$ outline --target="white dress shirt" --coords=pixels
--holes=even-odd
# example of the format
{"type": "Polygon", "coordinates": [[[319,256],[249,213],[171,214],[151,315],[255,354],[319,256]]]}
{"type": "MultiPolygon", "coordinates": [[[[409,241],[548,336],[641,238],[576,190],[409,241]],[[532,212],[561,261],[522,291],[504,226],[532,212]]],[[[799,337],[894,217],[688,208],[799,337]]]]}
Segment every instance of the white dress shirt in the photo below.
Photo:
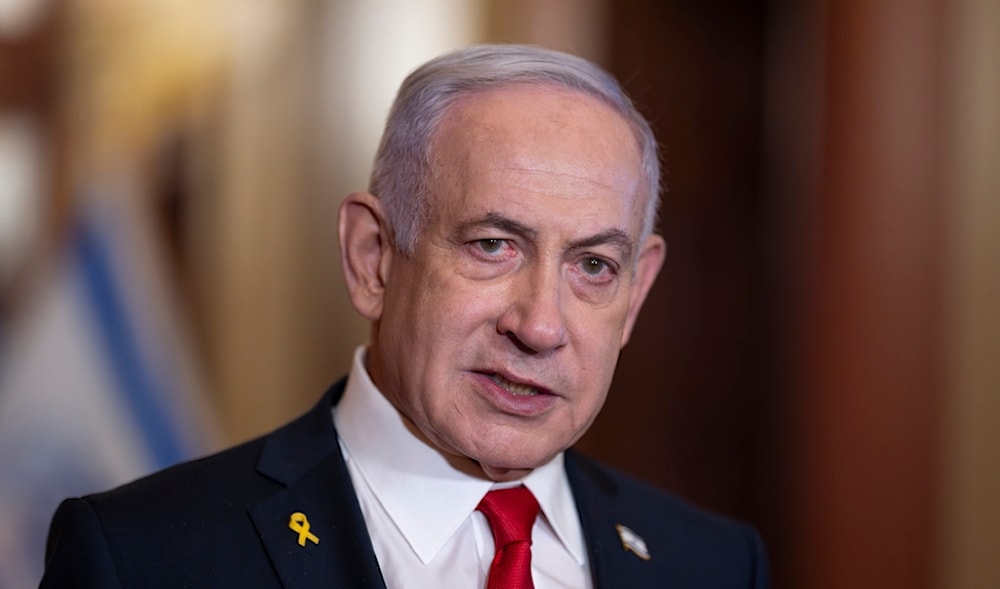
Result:
{"type": "Polygon", "coordinates": [[[374,386],[364,366],[364,348],[356,351],[344,395],[333,411],[341,446],[387,588],[396,589],[484,588],[494,553],[494,542],[486,519],[475,507],[490,489],[523,484],[536,496],[542,511],[532,530],[532,575],[536,589],[586,589],[592,587],[582,530],[563,465],[563,454],[518,481],[501,485],[484,478],[477,478],[452,467],[441,453],[409,431],[397,411],[374,386]]]}

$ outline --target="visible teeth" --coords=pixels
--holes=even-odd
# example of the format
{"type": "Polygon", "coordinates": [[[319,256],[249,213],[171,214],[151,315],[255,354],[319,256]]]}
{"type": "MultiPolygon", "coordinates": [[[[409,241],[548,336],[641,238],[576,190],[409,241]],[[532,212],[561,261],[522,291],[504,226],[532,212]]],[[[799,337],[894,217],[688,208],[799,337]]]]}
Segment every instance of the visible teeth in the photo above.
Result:
{"type": "Polygon", "coordinates": [[[538,392],[535,388],[511,382],[495,374],[491,376],[491,380],[505,390],[516,396],[534,396],[538,394],[538,392]]]}

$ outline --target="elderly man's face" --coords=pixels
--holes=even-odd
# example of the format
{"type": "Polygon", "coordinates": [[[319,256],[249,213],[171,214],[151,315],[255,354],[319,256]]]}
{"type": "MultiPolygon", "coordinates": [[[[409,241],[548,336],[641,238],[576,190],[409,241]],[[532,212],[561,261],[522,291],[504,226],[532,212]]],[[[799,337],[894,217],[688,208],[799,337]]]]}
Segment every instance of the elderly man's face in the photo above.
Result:
{"type": "Polygon", "coordinates": [[[383,254],[384,292],[378,309],[368,368],[376,384],[427,441],[447,453],[476,461],[491,479],[512,479],[542,464],[577,440],[593,421],[605,400],[621,347],[625,344],[640,305],[662,262],[664,246],[658,235],[639,243],[646,194],[637,142],[626,122],[610,108],[583,94],[555,87],[522,85],[471,94],[453,108],[435,137],[431,213],[411,258],[395,253],[383,254]]]}

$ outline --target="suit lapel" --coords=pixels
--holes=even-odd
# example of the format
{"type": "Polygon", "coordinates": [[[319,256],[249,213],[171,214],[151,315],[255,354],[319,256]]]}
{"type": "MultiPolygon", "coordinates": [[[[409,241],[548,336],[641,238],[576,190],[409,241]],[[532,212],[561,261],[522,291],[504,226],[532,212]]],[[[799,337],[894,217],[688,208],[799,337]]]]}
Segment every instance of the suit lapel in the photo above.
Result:
{"type": "Polygon", "coordinates": [[[254,524],[285,587],[292,589],[301,587],[384,588],[374,552],[352,487],[332,471],[345,466],[339,455],[333,455],[294,484],[249,509],[254,524]],[[308,523],[308,533],[318,538],[318,544],[304,538],[304,547],[299,544],[300,531],[304,531],[304,523],[298,526],[298,531],[290,527],[291,515],[302,512],[308,523]]]}
{"type": "Polygon", "coordinates": [[[385,587],[355,493],[340,450],[330,411],[344,389],[342,381],[331,389],[314,409],[299,419],[269,436],[257,464],[260,473],[286,485],[282,490],[248,508],[251,519],[284,586],[289,589],[301,587],[332,587],[361,589],[385,587]],[[305,522],[291,525],[292,514],[304,514],[309,532],[305,532],[305,522]],[[305,545],[298,544],[301,535],[305,545]],[[313,542],[310,535],[319,541],[313,542]]]}
{"type": "Polygon", "coordinates": [[[619,525],[637,529],[642,522],[621,521],[620,511],[618,507],[619,489],[615,481],[583,459],[574,450],[567,450],[565,466],[580,516],[589,556],[594,589],[613,589],[617,587],[630,586],[625,579],[631,578],[633,573],[648,569],[645,562],[637,553],[624,549],[619,525]]]}

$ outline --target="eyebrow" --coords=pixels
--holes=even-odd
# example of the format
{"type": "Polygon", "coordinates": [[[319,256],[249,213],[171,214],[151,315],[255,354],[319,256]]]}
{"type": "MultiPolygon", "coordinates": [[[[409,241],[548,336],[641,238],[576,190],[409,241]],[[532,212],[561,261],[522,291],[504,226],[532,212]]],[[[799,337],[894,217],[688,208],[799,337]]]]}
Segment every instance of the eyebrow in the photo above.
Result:
{"type": "MultiPolygon", "coordinates": [[[[618,250],[623,260],[631,261],[633,247],[631,240],[627,232],[619,228],[612,228],[590,236],[572,241],[568,245],[570,250],[576,250],[585,249],[597,246],[608,245],[618,250]]],[[[459,233],[478,228],[493,228],[534,240],[537,236],[537,231],[519,222],[494,212],[489,212],[481,218],[464,223],[459,228],[459,233]]]]}
{"type": "Polygon", "coordinates": [[[509,233],[511,233],[529,238],[533,238],[537,236],[537,232],[525,225],[494,212],[489,212],[481,218],[462,223],[458,228],[458,232],[463,233],[471,229],[480,228],[494,228],[509,233]]]}
{"type": "Polygon", "coordinates": [[[605,245],[609,245],[619,251],[619,253],[624,261],[630,261],[632,257],[632,242],[628,235],[624,230],[617,228],[612,228],[594,235],[578,240],[570,242],[570,249],[584,249],[596,246],[605,245]]]}

